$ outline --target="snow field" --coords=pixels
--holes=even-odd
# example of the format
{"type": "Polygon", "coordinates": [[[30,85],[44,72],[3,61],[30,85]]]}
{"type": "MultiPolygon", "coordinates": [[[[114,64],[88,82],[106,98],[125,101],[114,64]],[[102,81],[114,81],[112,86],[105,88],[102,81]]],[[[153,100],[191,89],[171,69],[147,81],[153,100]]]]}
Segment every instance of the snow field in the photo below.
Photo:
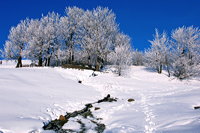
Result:
{"type": "MultiPolygon", "coordinates": [[[[198,80],[180,81],[168,77],[164,74],[159,74],[148,71],[143,67],[131,67],[127,77],[120,77],[110,72],[106,73],[95,72],[99,75],[95,77],[91,77],[92,71],[88,70],[82,70],[55,68],[24,68],[16,69],[10,64],[0,66],[0,129],[5,133],[25,133],[33,131],[36,133],[46,133],[47,131],[42,130],[43,123],[59,117],[59,115],[84,108],[84,104],[94,102],[110,93],[112,97],[118,98],[118,102],[94,104],[95,107],[99,107],[99,110],[92,110],[94,114],[97,118],[101,118],[100,122],[106,125],[105,133],[199,133],[200,129],[200,110],[194,110],[193,107],[199,105],[200,97],[200,83],[198,80]],[[136,100],[133,102],[128,102],[129,97],[136,100]],[[78,80],[82,80],[82,84],[78,84],[78,80]]],[[[72,118],[68,123],[64,125],[63,129],[75,129],[79,130],[80,125],[78,125],[72,118]]],[[[92,128],[92,126],[89,122],[87,126],[92,128]]],[[[88,132],[95,132],[92,130],[88,130],[88,132]]]]}

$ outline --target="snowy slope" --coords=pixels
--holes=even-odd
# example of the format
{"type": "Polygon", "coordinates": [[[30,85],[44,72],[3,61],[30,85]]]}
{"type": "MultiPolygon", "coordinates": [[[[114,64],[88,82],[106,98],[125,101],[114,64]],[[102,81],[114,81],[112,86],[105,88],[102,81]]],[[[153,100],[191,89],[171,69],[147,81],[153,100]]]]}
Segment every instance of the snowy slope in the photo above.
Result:
{"type": "Polygon", "coordinates": [[[94,101],[99,98],[99,93],[94,89],[88,86],[81,85],[76,81],[66,79],[59,74],[55,69],[51,68],[20,68],[18,69],[14,68],[10,68],[10,64],[8,69],[3,66],[0,69],[0,131],[11,133],[26,133],[31,131],[42,127],[44,122],[48,120],[58,118],[59,115],[63,114],[67,111],[72,111],[76,109],[82,108],[85,104],[91,101],[94,101]]]}
{"type": "Polygon", "coordinates": [[[92,86],[100,91],[102,95],[108,94],[108,93],[115,97],[119,98],[118,103],[112,104],[107,104],[102,107],[97,105],[99,107],[104,111],[97,111],[97,116],[103,117],[103,123],[106,123],[107,127],[105,132],[110,133],[110,132],[115,133],[134,133],[132,132],[139,133],[191,133],[200,133],[200,110],[194,110],[193,107],[200,104],[200,81],[195,80],[185,81],[179,81],[175,79],[168,78],[166,75],[162,74],[162,75],[152,72],[148,71],[143,67],[132,67],[128,78],[120,77],[110,74],[101,74],[97,77],[91,78],[86,80],[86,85],[92,86]],[[132,103],[126,101],[130,98],[134,98],[136,101],[132,103]]]}
{"type": "MultiPolygon", "coordinates": [[[[34,130],[42,133],[43,122],[52,119],[58,118],[61,114],[83,108],[84,104],[93,102],[109,94],[114,97],[119,98],[117,102],[96,104],[93,106],[101,108],[98,110],[93,110],[96,117],[102,118],[101,123],[105,123],[106,127],[105,133],[200,133],[200,110],[195,110],[192,108],[196,105],[200,105],[200,81],[196,80],[184,81],[182,82],[175,79],[168,78],[165,74],[158,74],[147,70],[143,67],[132,67],[127,77],[119,77],[110,72],[106,73],[96,73],[99,75],[95,77],[91,77],[92,71],[87,70],[83,71],[79,70],[56,68],[19,68],[21,69],[12,68],[12,62],[7,68],[7,65],[0,66],[0,131],[7,133],[26,133],[34,130]],[[128,98],[134,98],[135,102],[128,102],[128,98]],[[83,81],[83,84],[77,84],[78,79],[79,80],[83,81]]],[[[77,125],[71,122],[65,125],[63,128],[69,127],[73,128],[77,125]]]]}

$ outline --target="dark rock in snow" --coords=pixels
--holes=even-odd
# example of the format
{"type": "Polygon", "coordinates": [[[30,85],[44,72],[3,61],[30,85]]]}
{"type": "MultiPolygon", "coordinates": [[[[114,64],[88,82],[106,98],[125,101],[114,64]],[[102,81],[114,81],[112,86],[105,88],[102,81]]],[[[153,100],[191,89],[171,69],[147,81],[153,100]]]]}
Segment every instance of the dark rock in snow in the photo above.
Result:
{"type": "Polygon", "coordinates": [[[51,130],[58,131],[63,128],[61,127],[66,123],[67,123],[68,120],[62,121],[64,120],[56,120],[58,119],[54,120],[51,121],[47,124],[43,126],[43,129],[46,130],[51,130]]]}
{"type": "Polygon", "coordinates": [[[99,110],[100,108],[99,107],[95,107],[94,110],[99,110]]]}
{"type": "Polygon", "coordinates": [[[59,120],[61,121],[65,121],[67,119],[62,115],[60,115],[59,120]]]}
{"type": "MultiPolygon", "coordinates": [[[[107,96],[102,99],[97,101],[98,102],[90,103],[85,105],[85,108],[81,109],[82,110],[75,111],[71,113],[66,113],[66,116],[60,115],[59,119],[53,120],[48,123],[44,123],[43,129],[46,130],[52,130],[56,132],[57,133],[64,133],[77,132],[70,129],[62,129],[63,125],[68,122],[70,118],[76,118],[78,116],[82,116],[83,119],[87,119],[88,120],[92,123],[96,125],[94,130],[98,133],[103,133],[106,127],[104,124],[100,123],[99,124],[99,120],[101,120],[101,118],[97,118],[93,116],[92,111],[90,110],[93,106],[92,104],[104,102],[110,102],[117,101],[117,98],[111,98],[110,94],[107,95],[107,96]]],[[[85,125],[84,121],[78,120],[77,121],[81,126],[80,131],[81,129],[80,133],[84,133],[88,130],[86,125],[85,125]]],[[[99,107],[95,107],[95,110],[99,110],[100,109],[99,107]]]]}
{"type": "Polygon", "coordinates": [[[80,80],[77,82],[81,84],[83,82],[80,80]]]}
{"type": "Polygon", "coordinates": [[[97,74],[93,72],[92,75],[93,77],[98,76],[97,74]]]}
{"type": "Polygon", "coordinates": [[[85,104],[86,108],[92,108],[93,107],[92,104],[86,104],[86,106],[85,104]]]}
{"type": "Polygon", "coordinates": [[[97,101],[97,103],[106,102],[110,102],[117,101],[117,98],[111,98],[109,93],[107,96],[102,99],[97,101]]]}
{"type": "Polygon", "coordinates": [[[131,98],[127,100],[129,101],[127,102],[131,102],[135,101],[135,100],[131,98]]]}
{"type": "Polygon", "coordinates": [[[200,106],[195,106],[194,109],[200,109],[200,106]]]}

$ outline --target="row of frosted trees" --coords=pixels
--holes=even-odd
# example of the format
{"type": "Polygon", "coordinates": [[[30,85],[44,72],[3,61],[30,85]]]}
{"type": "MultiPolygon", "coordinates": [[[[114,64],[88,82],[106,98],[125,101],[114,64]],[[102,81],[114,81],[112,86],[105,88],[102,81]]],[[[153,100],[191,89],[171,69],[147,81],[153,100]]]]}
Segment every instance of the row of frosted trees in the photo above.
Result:
{"type": "Polygon", "coordinates": [[[17,67],[22,67],[22,58],[29,59],[33,61],[37,61],[38,66],[52,66],[66,64],[82,64],[87,65],[91,67],[95,67],[96,70],[99,70],[101,66],[103,66],[106,64],[115,64],[120,66],[119,71],[121,68],[121,66],[130,64],[130,57],[131,53],[130,38],[126,35],[120,32],[119,27],[115,20],[116,16],[112,11],[107,8],[98,7],[92,10],[84,10],[80,8],[74,7],[67,7],[66,10],[66,16],[61,16],[58,14],[53,12],[41,17],[40,19],[27,19],[20,22],[16,27],[12,27],[9,34],[8,39],[5,44],[4,49],[4,54],[7,59],[14,59],[18,60],[17,67]]]}
{"type": "Polygon", "coordinates": [[[134,60],[135,64],[139,64],[140,65],[144,64],[145,66],[150,67],[154,69],[159,73],[162,73],[163,69],[167,71],[169,76],[173,75],[174,76],[180,79],[183,79],[188,78],[194,76],[199,76],[200,74],[200,31],[199,29],[192,26],[190,27],[181,27],[176,29],[172,31],[171,36],[169,38],[165,32],[161,33],[159,33],[157,29],[155,32],[154,38],[152,41],[148,41],[151,43],[151,47],[148,49],[143,53],[136,51],[134,53],[134,60]]]}
{"type": "Polygon", "coordinates": [[[167,71],[169,76],[173,75],[180,79],[184,79],[193,76],[199,75],[200,71],[199,64],[200,66],[200,30],[192,26],[190,27],[181,27],[173,30],[169,38],[165,32],[161,33],[156,30],[153,41],[149,41],[151,44],[150,48],[142,52],[131,49],[130,41],[130,37],[120,32],[119,27],[115,20],[116,16],[112,11],[107,8],[98,7],[92,10],[85,10],[75,7],[67,7],[65,16],[61,16],[58,14],[53,12],[41,17],[40,19],[27,19],[20,22],[16,27],[12,27],[9,34],[8,39],[5,44],[3,53],[5,58],[18,60],[17,67],[22,67],[22,58],[30,59],[38,64],[38,66],[56,66],[65,64],[86,65],[97,70],[101,70],[99,68],[108,64],[116,66],[118,74],[121,75],[123,69],[132,64],[135,65],[143,65],[155,69],[158,73],[162,73],[163,69],[167,71]]]}

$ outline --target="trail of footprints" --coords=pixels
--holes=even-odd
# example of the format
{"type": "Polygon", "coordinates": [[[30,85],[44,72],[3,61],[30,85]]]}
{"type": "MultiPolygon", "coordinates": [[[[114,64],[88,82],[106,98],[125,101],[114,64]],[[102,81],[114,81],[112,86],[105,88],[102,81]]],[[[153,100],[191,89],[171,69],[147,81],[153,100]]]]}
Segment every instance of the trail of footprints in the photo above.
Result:
{"type": "Polygon", "coordinates": [[[141,94],[141,104],[142,110],[145,116],[145,121],[146,123],[144,129],[145,127],[144,132],[145,133],[154,133],[155,131],[155,124],[153,120],[155,118],[155,114],[154,116],[152,109],[151,111],[150,106],[148,103],[149,100],[147,100],[151,97],[147,97],[143,94],[141,94]]]}

